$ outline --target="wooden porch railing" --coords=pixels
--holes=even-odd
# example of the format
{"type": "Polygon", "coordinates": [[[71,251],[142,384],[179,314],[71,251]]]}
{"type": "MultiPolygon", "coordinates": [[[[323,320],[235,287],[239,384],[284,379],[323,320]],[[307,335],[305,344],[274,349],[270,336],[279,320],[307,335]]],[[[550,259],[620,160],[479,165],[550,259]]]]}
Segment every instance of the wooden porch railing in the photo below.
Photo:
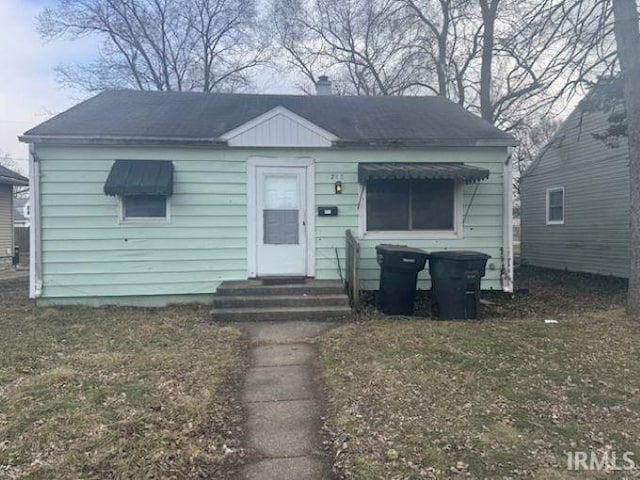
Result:
{"type": "Polygon", "coordinates": [[[351,233],[351,230],[347,229],[346,232],[346,261],[345,284],[350,300],[352,306],[359,304],[360,290],[359,272],[360,250],[360,246],[351,233]]]}

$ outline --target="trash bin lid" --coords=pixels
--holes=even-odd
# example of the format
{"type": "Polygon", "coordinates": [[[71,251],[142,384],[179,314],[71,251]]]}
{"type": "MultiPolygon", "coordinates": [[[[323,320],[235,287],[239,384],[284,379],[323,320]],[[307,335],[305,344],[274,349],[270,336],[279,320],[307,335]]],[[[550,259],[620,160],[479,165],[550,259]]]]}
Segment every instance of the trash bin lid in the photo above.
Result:
{"type": "Polygon", "coordinates": [[[378,264],[384,268],[403,269],[419,271],[424,268],[428,259],[428,253],[418,248],[413,248],[401,245],[396,245],[382,244],[377,246],[376,245],[377,259],[378,264]]]}
{"type": "Polygon", "coordinates": [[[376,246],[377,253],[383,253],[387,252],[392,253],[396,252],[399,253],[411,253],[421,255],[428,255],[426,251],[416,248],[408,247],[404,245],[382,244],[376,246]]]}
{"type": "Polygon", "coordinates": [[[442,259],[458,261],[477,260],[485,260],[491,258],[491,256],[481,252],[474,251],[454,250],[449,251],[443,251],[431,252],[429,255],[430,258],[438,258],[442,259]]]}

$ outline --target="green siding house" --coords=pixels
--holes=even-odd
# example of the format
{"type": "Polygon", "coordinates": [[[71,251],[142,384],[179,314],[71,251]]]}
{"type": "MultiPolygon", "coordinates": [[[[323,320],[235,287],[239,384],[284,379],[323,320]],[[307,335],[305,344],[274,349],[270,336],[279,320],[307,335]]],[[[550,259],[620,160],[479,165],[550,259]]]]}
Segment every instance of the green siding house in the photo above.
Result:
{"type": "MultiPolygon", "coordinates": [[[[178,302],[209,302],[222,281],[277,276],[301,276],[319,279],[340,279],[345,267],[345,231],[350,230],[360,244],[360,288],[377,289],[379,270],[374,246],[385,243],[409,245],[427,250],[474,249],[491,255],[482,288],[512,291],[511,181],[509,149],[515,139],[441,97],[364,97],[224,94],[121,91],[107,91],[88,100],[26,132],[20,139],[29,144],[32,206],[32,242],[30,295],[41,304],[111,304],[152,306],[178,302]]],[[[429,288],[429,270],[420,273],[419,288],[429,288]]]]}

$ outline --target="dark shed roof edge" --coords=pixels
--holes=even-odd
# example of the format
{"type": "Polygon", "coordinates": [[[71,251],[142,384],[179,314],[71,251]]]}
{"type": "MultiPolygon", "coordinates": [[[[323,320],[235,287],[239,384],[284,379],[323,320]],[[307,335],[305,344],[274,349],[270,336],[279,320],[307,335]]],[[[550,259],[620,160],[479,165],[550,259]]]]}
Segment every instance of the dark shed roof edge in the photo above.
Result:
{"type": "Polygon", "coordinates": [[[17,186],[28,186],[29,182],[28,178],[13,170],[0,164],[0,184],[7,184],[17,186]]]}
{"type": "Polygon", "coordinates": [[[0,177],[0,184],[7,184],[17,186],[27,186],[30,184],[29,183],[28,179],[18,179],[13,177],[1,176],[0,177]]]}

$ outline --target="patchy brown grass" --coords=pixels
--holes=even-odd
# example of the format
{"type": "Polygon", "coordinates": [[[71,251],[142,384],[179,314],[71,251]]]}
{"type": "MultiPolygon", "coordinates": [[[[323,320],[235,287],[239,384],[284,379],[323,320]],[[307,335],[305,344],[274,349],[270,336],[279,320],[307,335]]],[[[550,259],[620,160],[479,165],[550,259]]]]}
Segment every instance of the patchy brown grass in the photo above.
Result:
{"type": "MultiPolygon", "coordinates": [[[[632,452],[636,463],[640,465],[640,319],[627,318],[622,308],[624,284],[615,280],[526,269],[518,280],[531,291],[528,295],[517,295],[512,301],[500,295],[492,296],[492,319],[478,322],[448,322],[375,319],[344,326],[323,336],[321,366],[331,400],[326,428],[333,439],[336,472],[340,477],[362,479],[450,478],[640,478],[640,471],[613,474],[567,471],[567,451],[632,452]],[[559,324],[545,325],[544,318],[559,318],[559,324]]],[[[363,318],[372,318],[368,311],[363,318]]]]}
{"type": "MultiPolygon", "coordinates": [[[[500,318],[522,319],[561,317],[582,312],[590,312],[596,309],[606,309],[624,306],[626,296],[627,280],[618,278],[543,269],[531,267],[521,267],[516,273],[516,293],[512,295],[499,291],[482,291],[481,317],[485,319],[500,318]]],[[[378,319],[387,318],[375,309],[376,299],[376,292],[364,292],[362,303],[359,307],[361,318],[378,319]]],[[[424,318],[432,318],[430,292],[417,291],[415,317],[424,318]]]]}
{"type": "Polygon", "coordinates": [[[155,310],[115,308],[35,308],[27,301],[24,282],[3,282],[0,286],[0,434],[0,478],[228,478],[241,458],[238,403],[234,397],[235,382],[239,373],[244,342],[239,332],[231,327],[219,328],[207,321],[207,309],[203,307],[173,307],[155,310]]]}

